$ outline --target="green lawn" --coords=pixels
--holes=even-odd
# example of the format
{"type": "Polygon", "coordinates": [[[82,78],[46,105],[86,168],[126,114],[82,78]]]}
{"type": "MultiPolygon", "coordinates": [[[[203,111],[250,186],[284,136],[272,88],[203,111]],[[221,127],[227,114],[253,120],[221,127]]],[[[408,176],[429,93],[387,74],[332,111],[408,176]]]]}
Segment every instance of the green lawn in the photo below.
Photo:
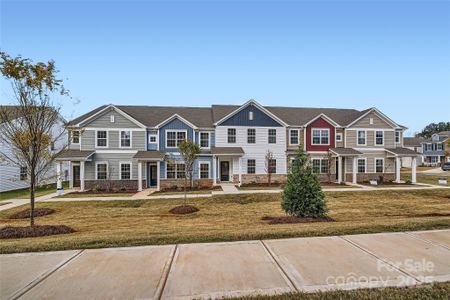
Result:
{"type": "MultiPolygon", "coordinates": [[[[149,194],[149,196],[169,195],[184,195],[184,192],[182,191],[170,191],[164,192],[166,191],[159,191],[161,192],[157,192],[149,194]]],[[[212,190],[200,190],[196,191],[187,191],[186,194],[211,194],[212,192],[212,190]]],[[[220,191],[219,189],[215,191],[220,191]]]]}
{"type": "MultiPolygon", "coordinates": [[[[450,228],[450,191],[448,189],[400,191],[369,191],[325,192],[328,203],[330,217],[334,218],[336,222],[327,222],[269,225],[260,219],[264,216],[284,216],[280,206],[281,194],[256,194],[220,195],[207,198],[188,199],[188,203],[197,206],[201,211],[188,215],[174,215],[168,212],[171,208],[184,203],[183,199],[130,200],[102,201],[39,202],[36,207],[49,207],[55,210],[54,214],[36,218],[36,224],[65,225],[72,227],[78,231],[72,234],[22,239],[3,239],[0,244],[0,253],[127,246],[161,244],[228,241],[309,236],[316,236],[413,230],[421,230],[450,228]]],[[[28,220],[12,220],[7,217],[23,209],[28,205],[0,212],[0,226],[28,226],[28,220]]]]}
{"type": "Polygon", "coordinates": [[[134,195],[136,193],[106,193],[108,192],[102,193],[80,193],[74,192],[72,193],[66,194],[54,197],[55,198],[75,198],[94,197],[125,197],[134,195]]]}
{"type": "MultiPolygon", "coordinates": [[[[236,187],[240,190],[280,190],[283,188],[279,186],[242,186],[240,187],[236,187]]],[[[322,186],[322,189],[327,190],[325,189],[338,188],[355,188],[355,186],[347,185],[337,185],[335,186],[322,186]]]]}
{"type": "Polygon", "coordinates": [[[332,291],[312,293],[300,293],[302,292],[270,296],[254,296],[234,298],[232,299],[247,300],[292,300],[296,299],[309,300],[332,300],[336,299],[343,300],[355,300],[359,299],[370,300],[393,299],[399,300],[422,299],[434,300],[449,299],[450,291],[450,282],[437,282],[432,284],[428,284],[411,287],[395,288],[397,287],[384,288],[362,289],[346,291],[332,291]]]}
{"type": "MultiPolygon", "coordinates": [[[[450,176],[429,175],[422,174],[417,174],[417,182],[421,183],[428,184],[438,185],[438,178],[445,177],[443,178],[447,178],[448,183],[447,186],[450,186],[450,176]]],[[[405,173],[407,174],[403,173],[401,175],[401,180],[408,181],[406,180],[411,180],[411,174],[405,173]]]]}
{"type": "MultiPolygon", "coordinates": [[[[21,199],[25,199],[29,198],[29,189],[27,189],[29,188],[23,189],[5,192],[0,193],[0,200],[15,199],[19,198],[21,199]]],[[[36,190],[36,197],[42,196],[45,195],[56,192],[56,183],[54,184],[50,184],[39,187],[36,190]]],[[[68,188],[68,182],[64,182],[63,184],[63,188],[68,188]]]]}

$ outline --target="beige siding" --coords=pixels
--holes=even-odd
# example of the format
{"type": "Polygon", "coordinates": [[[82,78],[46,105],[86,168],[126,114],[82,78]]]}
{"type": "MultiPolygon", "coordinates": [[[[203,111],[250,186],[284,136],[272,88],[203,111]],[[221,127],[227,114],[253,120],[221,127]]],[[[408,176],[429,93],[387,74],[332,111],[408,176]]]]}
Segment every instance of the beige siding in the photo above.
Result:
{"type": "Polygon", "coordinates": [[[366,146],[361,145],[357,145],[357,134],[358,130],[350,129],[352,130],[346,130],[346,148],[362,148],[367,147],[374,148],[392,148],[396,147],[395,142],[395,132],[391,130],[384,130],[384,145],[375,145],[375,130],[366,130],[366,146]]]}
{"type": "Polygon", "coordinates": [[[386,121],[377,114],[372,112],[373,113],[370,113],[360,120],[353,125],[352,126],[352,127],[359,128],[392,128],[392,126],[386,121]],[[370,124],[370,119],[372,118],[373,120],[373,124],[370,124]]]}
{"type": "MultiPolygon", "coordinates": [[[[376,169],[375,168],[375,158],[384,158],[384,167],[385,173],[394,173],[395,171],[395,159],[386,157],[385,152],[370,152],[368,153],[364,153],[364,154],[361,158],[365,158],[366,160],[366,173],[375,173],[376,169]]],[[[353,166],[352,163],[352,159],[350,158],[346,160],[346,172],[348,173],[352,173],[353,166]]]]}
{"type": "Polygon", "coordinates": [[[288,150],[296,150],[299,146],[302,147],[303,147],[304,141],[304,130],[301,128],[292,128],[288,129],[287,129],[286,135],[287,147],[288,150]],[[289,131],[291,129],[294,129],[299,130],[299,145],[291,145],[290,142],[290,138],[289,131]]]}
{"type": "Polygon", "coordinates": [[[344,129],[340,128],[336,129],[336,137],[338,133],[339,134],[343,135],[342,136],[342,141],[340,142],[336,142],[336,147],[344,147],[344,142],[345,138],[344,129]]]}

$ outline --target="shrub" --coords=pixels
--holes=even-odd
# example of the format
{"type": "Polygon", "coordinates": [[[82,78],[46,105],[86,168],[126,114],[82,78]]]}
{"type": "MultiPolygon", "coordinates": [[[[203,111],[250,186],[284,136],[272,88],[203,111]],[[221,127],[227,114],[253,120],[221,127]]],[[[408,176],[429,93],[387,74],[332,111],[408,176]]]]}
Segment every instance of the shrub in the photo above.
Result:
{"type": "Polygon", "coordinates": [[[312,168],[309,159],[309,155],[301,149],[299,148],[292,163],[292,167],[288,176],[282,197],[282,208],[287,214],[302,217],[312,217],[317,218],[325,216],[327,210],[326,205],[325,196],[321,188],[320,183],[316,175],[312,173],[312,168]]]}

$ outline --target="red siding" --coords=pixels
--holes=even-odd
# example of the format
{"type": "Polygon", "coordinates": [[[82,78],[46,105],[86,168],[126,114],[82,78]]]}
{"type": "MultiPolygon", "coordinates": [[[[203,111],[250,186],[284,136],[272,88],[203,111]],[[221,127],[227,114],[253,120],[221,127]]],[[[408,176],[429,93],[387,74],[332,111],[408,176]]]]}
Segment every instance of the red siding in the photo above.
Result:
{"type": "Polygon", "coordinates": [[[306,131],[306,150],[309,151],[327,151],[331,148],[335,148],[335,130],[334,126],[322,118],[319,118],[313,122],[309,125],[307,126],[306,131]],[[328,128],[330,131],[330,145],[312,145],[312,133],[311,129],[314,128],[328,128]]]}

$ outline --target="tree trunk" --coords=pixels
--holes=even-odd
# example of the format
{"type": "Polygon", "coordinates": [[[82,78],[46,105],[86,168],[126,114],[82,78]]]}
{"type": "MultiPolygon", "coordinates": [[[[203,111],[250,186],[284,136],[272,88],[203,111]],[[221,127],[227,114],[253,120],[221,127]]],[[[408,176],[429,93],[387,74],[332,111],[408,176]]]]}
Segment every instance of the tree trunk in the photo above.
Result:
{"type": "Polygon", "coordinates": [[[30,193],[30,202],[31,206],[30,215],[30,226],[34,226],[35,224],[34,218],[35,214],[35,180],[34,176],[31,176],[30,185],[30,189],[29,187],[30,193]]]}
{"type": "Polygon", "coordinates": [[[187,205],[187,193],[186,189],[187,187],[187,178],[185,175],[184,182],[184,205],[187,205]]]}

